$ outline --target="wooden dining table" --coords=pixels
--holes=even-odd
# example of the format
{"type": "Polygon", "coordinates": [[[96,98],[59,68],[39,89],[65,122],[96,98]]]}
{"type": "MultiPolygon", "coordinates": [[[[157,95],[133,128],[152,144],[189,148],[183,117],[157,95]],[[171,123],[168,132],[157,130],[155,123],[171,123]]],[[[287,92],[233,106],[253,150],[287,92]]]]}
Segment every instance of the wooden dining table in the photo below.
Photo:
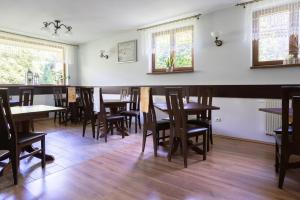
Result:
{"type": "MultiPolygon", "coordinates": [[[[195,115],[200,114],[207,110],[220,110],[220,107],[214,106],[205,105],[193,102],[189,102],[191,103],[184,103],[184,109],[187,116],[190,115],[195,115]]],[[[157,103],[153,106],[160,110],[167,113],[168,111],[167,104],[165,103],[157,103]]],[[[180,141],[178,137],[175,137],[175,141],[173,142],[174,146],[171,148],[173,149],[172,151],[173,153],[176,152],[180,143],[180,141]]],[[[203,154],[203,150],[198,147],[194,147],[196,146],[192,147],[192,150],[196,152],[196,153],[203,154]]],[[[190,141],[189,142],[192,146],[192,141],[190,141]]]]}
{"type": "MultiPolygon", "coordinates": [[[[57,111],[63,111],[65,108],[51,106],[43,105],[34,105],[30,106],[19,106],[11,107],[11,111],[13,119],[17,126],[21,129],[21,133],[20,134],[28,132],[30,132],[30,122],[35,119],[37,119],[44,118],[49,116],[49,113],[57,111]]],[[[46,161],[52,161],[54,160],[54,156],[46,154],[46,161]]],[[[32,146],[31,146],[27,146],[24,151],[31,152],[35,150],[32,146]]],[[[33,156],[40,158],[41,154],[37,154],[33,156]]]]}
{"type": "MultiPolygon", "coordinates": [[[[44,105],[34,105],[32,106],[17,106],[11,107],[11,111],[13,119],[17,127],[17,130],[21,130],[19,134],[30,132],[30,121],[36,119],[44,118],[49,116],[49,113],[57,111],[61,111],[65,109],[63,108],[44,105]]],[[[3,161],[10,157],[7,151],[1,151],[0,154],[0,175],[2,175],[9,165],[3,161]]],[[[46,154],[45,157],[46,161],[53,161],[55,156],[46,154]]],[[[25,151],[29,152],[29,153],[35,150],[33,146],[29,146],[25,147],[25,151]]],[[[41,158],[41,154],[35,154],[34,157],[41,158]]]]}

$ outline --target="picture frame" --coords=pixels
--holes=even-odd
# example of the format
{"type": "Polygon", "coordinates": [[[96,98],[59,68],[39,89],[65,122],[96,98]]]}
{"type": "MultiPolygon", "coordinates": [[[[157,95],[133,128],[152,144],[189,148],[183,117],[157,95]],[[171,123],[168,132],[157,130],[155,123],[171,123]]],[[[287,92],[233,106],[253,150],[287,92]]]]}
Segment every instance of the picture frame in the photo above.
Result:
{"type": "Polygon", "coordinates": [[[117,51],[118,53],[118,63],[124,63],[137,62],[137,40],[132,40],[130,41],[122,42],[118,43],[117,51]]]}

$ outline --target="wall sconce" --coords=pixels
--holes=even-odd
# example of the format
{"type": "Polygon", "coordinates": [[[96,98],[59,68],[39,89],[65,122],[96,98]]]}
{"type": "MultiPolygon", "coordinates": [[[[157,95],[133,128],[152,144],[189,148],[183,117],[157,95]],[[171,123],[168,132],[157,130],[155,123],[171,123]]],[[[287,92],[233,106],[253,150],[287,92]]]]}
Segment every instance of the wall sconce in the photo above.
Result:
{"type": "Polygon", "coordinates": [[[211,32],[211,35],[214,39],[215,37],[215,42],[216,46],[220,47],[221,45],[222,47],[223,41],[219,39],[219,38],[221,34],[220,32],[211,32]]]}
{"type": "Polygon", "coordinates": [[[104,50],[101,50],[99,55],[101,59],[102,58],[108,59],[109,57],[107,53],[106,54],[104,50]]]}

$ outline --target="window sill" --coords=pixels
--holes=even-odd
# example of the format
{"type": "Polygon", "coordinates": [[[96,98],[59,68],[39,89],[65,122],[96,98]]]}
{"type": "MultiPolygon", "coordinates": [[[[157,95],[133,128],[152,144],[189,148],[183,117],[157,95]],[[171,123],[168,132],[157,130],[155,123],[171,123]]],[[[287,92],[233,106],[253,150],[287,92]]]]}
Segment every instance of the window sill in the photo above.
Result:
{"type": "Polygon", "coordinates": [[[187,73],[192,73],[195,71],[191,70],[188,70],[184,71],[179,71],[167,72],[163,71],[159,72],[150,72],[146,74],[148,75],[157,75],[172,74],[187,73]]]}
{"type": "Polygon", "coordinates": [[[280,68],[295,67],[300,67],[300,63],[296,64],[285,64],[269,65],[265,65],[253,66],[249,68],[251,69],[260,69],[275,68],[280,68]]]}

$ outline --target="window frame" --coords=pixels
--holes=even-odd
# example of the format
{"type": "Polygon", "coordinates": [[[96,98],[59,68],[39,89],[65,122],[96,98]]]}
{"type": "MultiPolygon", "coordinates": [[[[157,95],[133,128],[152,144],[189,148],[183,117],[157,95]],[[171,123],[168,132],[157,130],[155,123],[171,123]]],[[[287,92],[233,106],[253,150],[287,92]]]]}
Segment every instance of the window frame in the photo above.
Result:
{"type": "MultiPolygon", "coordinates": [[[[274,66],[284,65],[283,62],[285,60],[277,60],[263,61],[259,61],[259,39],[253,39],[252,42],[252,61],[253,67],[268,67],[273,65],[274,66]]],[[[299,52],[299,48],[298,43],[299,35],[290,35],[289,38],[289,54],[293,54],[295,58],[299,58],[298,56],[299,52]]],[[[269,9],[264,10],[264,14],[260,13],[256,11],[252,14],[255,15],[259,18],[263,16],[265,16],[272,13],[273,8],[269,8],[269,9]]],[[[288,11],[288,9],[285,5],[281,5],[276,7],[279,11],[280,12],[288,11]]],[[[296,11],[299,16],[299,12],[300,6],[298,9],[289,15],[289,29],[291,28],[291,24],[290,22],[292,18],[292,16],[296,11]]],[[[254,24],[255,23],[259,23],[257,19],[255,22],[252,18],[253,27],[255,25],[258,27],[258,24],[254,24]]],[[[300,29],[299,25],[299,21],[296,21],[297,25],[300,29]]]]}
{"type": "Polygon", "coordinates": [[[171,46],[175,46],[176,42],[175,37],[175,33],[182,29],[192,30],[192,47],[191,51],[192,61],[192,66],[190,67],[176,67],[175,65],[172,72],[168,72],[167,69],[161,68],[160,69],[156,68],[155,64],[156,58],[155,51],[152,51],[151,62],[152,63],[151,65],[152,73],[172,73],[189,72],[193,72],[194,70],[194,26],[192,25],[188,26],[185,26],[180,28],[176,28],[168,30],[165,31],[161,33],[161,32],[152,33],[152,40],[151,45],[152,43],[152,49],[155,49],[155,38],[158,36],[163,34],[167,32],[170,32],[170,43],[171,49],[169,53],[170,53],[170,57],[176,58],[176,53],[173,47],[171,46]]]}

